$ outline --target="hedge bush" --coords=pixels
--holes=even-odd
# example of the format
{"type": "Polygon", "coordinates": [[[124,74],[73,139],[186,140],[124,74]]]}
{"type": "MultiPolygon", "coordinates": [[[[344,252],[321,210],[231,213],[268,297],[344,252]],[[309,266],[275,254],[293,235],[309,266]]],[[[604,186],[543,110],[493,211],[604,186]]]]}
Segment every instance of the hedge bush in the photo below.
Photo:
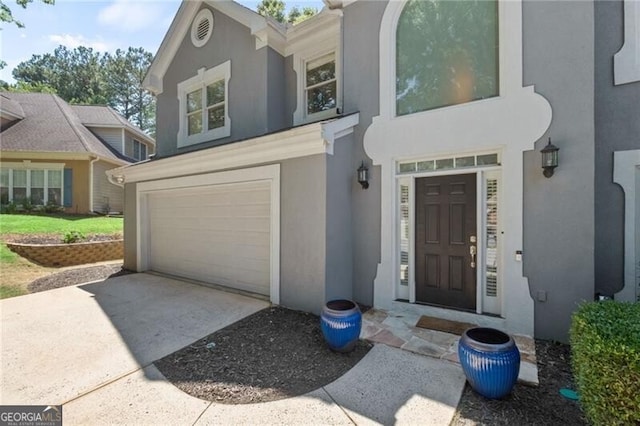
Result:
{"type": "Polygon", "coordinates": [[[585,303],[573,314],[570,336],[573,372],[582,408],[589,421],[596,425],[640,425],[640,304],[606,301],[585,303]]]}

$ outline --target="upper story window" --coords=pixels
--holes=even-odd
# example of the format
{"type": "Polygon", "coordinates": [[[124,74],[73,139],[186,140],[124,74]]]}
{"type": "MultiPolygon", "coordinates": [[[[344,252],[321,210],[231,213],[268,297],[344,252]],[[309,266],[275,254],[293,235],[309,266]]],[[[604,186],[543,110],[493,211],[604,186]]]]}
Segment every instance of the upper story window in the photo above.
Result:
{"type": "Polygon", "coordinates": [[[147,146],[137,140],[133,140],[134,155],[134,159],[138,160],[139,161],[146,160],[147,158],[147,146]]]}
{"type": "Polygon", "coordinates": [[[337,105],[336,95],[337,91],[336,65],[335,52],[333,52],[305,63],[305,96],[306,112],[307,116],[327,111],[335,112],[337,105]]]}
{"type": "Polygon", "coordinates": [[[494,0],[471,1],[428,0],[408,0],[398,20],[396,38],[396,115],[400,116],[442,107],[454,105],[497,96],[499,91],[498,3],[494,0]]]}
{"type": "Polygon", "coordinates": [[[228,113],[228,83],[231,76],[230,60],[218,66],[207,70],[201,68],[196,76],[178,84],[178,94],[180,102],[180,128],[178,136],[178,147],[191,145],[230,136],[231,125],[228,113]]]}

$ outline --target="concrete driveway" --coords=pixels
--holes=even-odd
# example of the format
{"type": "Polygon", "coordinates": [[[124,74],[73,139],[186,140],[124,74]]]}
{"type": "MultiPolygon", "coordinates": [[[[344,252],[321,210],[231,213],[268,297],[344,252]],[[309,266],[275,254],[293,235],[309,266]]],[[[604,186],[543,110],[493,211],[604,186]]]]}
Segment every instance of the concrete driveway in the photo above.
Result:
{"type": "Polygon", "coordinates": [[[55,405],[64,404],[98,388],[136,372],[146,375],[153,381],[159,377],[146,369],[152,362],[236,321],[268,306],[268,302],[149,274],[133,274],[110,279],[104,282],[62,288],[0,301],[0,333],[1,353],[0,404],[32,405],[55,405]]]}
{"type": "Polygon", "coordinates": [[[326,424],[330,425],[409,424],[449,425],[466,381],[459,365],[377,344],[360,363],[336,381],[307,394],[274,402],[243,405],[227,405],[206,401],[187,395],[167,381],[152,362],[242,318],[268,306],[267,302],[148,274],[136,274],[110,279],[103,282],[59,289],[0,301],[1,336],[0,405],[63,405],[63,421],[64,425],[129,424],[143,425],[272,424],[326,424]]]}

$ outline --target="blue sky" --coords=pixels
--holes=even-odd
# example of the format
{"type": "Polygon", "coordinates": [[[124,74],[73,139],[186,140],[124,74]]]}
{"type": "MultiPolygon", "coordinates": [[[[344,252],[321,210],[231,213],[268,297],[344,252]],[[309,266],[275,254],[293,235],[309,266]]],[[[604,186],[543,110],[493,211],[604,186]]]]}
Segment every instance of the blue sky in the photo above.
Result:
{"type": "MultiPolygon", "coordinates": [[[[0,79],[14,83],[11,73],[12,69],[21,62],[29,59],[35,54],[51,53],[59,44],[72,48],[83,45],[102,52],[107,51],[112,52],[119,48],[142,47],[155,54],[180,4],[181,0],[110,0],[106,1],[74,0],[56,0],[56,4],[52,6],[43,4],[37,0],[24,10],[12,0],[4,1],[11,8],[15,18],[23,22],[26,28],[18,28],[12,24],[3,24],[0,33],[0,57],[9,65],[0,72],[0,79]]],[[[321,9],[323,5],[322,1],[285,1],[288,7],[308,5],[321,9]]],[[[254,10],[259,1],[255,0],[241,0],[240,3],[254,10]]]]}

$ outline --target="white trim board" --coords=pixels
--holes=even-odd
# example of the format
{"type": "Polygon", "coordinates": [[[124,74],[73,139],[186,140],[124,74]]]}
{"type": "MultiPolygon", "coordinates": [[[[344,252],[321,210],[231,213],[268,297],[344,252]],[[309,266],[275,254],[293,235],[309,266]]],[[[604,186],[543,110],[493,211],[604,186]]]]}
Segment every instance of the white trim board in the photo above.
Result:
{"type": "Polygon", "coordinates": [[[136,188],[137,212],[136,217],[137,239],[137,272],[147,271],[149,265],[148,252],[149,239],[147,221],[142,219],[146,216],[148,202],[147,197],[150,193],[167,190],[239,183],[257,181],[268,181],[270,185],[271,211],[270,238],[270,299],[272,303],[279,304],[280,300],[280,164],[222,172],[203,174],[195,176],[187,176],[139,183],[136,188]]]}
{"type": "Polygon", "coordinates": [[[127,183],[189,175],[239,167],[243,167],[270,162],[319,154],[326,154],[333,155],[333,145],[336,140],[353,132],[353,127],[359,123],[359,114],[353,114],[345,117],[325,122],[315,123],[264,136],[167,158],[155,160],[110,170],[107,174],[115,181],[117,177],[122,177],[127,183]]]}
{"type": "Polygon", "coordinates": [[[398,261],[394,243],[397,239],[396,219],[397,201],[395,168],[398,159],[407,158],[432,157],[453,153],[471,152],[498,148],[501,154],[503,180],[509,181],[511,190],[505,191],[502,202],[503,218],[501,229],[504,233],[503,256],[503,275],[504,291],[502,314],[505,320],[505,328],[511,333],[534,335],[534,304],[529,292],[528,280],[522,274],[522,263],[514,260],[514,254],[523,248],[523,152],[534,148],[534,143],[543,136],[551,123],[552,111],[547,100],[534,92],[533,86],[522,86],[522,1],[499,2],[500,78],[500,95],[494,98],[397,117],[395,113],[395,51],[397,22],[404,6],[405,1],[392,1],[387,4],[382,20],[379,39],[380,57],[380,116],[374,117],[365,134],[363,147],[375,165],[381,166],[381,260],[374,283],[374,306],[386,309],[390,308],[394,297],[398,261]]]}
{"type": "Polygon", "coordinates": [[[616,300],[632,302],[636,302],[640,296],[640,284],[637,271],[640,263],[640,150],[614,151],[614,162],[613,181],[621,186],[625,194],[624,231],[624,287],[615,296],[616,300]]]}
{"type": "Polygon", "coordinates": [[[614,56],[614,85],[618,85],[640,81],[640,1],[636,0],[624,0],[624,43],[620,50],[614,56]]]}

